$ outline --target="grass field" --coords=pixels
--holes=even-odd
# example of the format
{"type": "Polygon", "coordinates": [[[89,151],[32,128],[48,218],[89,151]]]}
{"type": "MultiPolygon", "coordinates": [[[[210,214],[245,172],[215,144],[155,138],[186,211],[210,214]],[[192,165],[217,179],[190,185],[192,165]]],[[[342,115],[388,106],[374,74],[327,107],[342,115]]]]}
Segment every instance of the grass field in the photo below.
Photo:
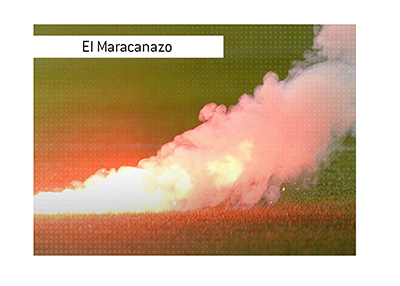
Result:
{"type": "Polygon", "coordinates": [[[311,179],[305,176],[297,182],[285,182],[285,189],[279,202],[275,205],[267,205],[261,202],[254,207],[246,209],[217,207],[188,212],[104,214],[99,215],[91,214],[35,215],[34,232],[34,255],[125,255],[138,254],[142,255],[153,254],[179,255],[188,254],[206,255],[215,254],[271,254],[275,255],[288,254],[301,255],[305,254],[320,255],[328,254],[345,255],[354,255],[356,251],[355,216],[356,205],[355,186],[355,138],[348,136],[342,143],[343,148],[333,153],[329,164],[322,164],[312,183],[307,183],[311,179]]]}

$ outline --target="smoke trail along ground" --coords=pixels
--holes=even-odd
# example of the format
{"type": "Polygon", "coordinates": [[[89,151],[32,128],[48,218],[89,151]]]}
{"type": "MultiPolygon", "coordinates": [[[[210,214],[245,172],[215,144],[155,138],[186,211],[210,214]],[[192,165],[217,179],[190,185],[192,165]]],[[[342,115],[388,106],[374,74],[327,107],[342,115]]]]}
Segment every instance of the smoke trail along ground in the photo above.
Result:
{"type": "Polygon", "coordinates": [[[175,209],[181,210],[194,209],[226,203],[232,205],[254,205],[264,196],[269,202],[275,202],[279,199],[281,182],[288,177],[295,178],[305,170],[315,170],[321,157],[331,144],[333,136],[339,136],[347,131],[355,122],[355,26],[324,26],[314,40],[314,50],[305,54],[305,60],[296,64],[290,71],[287,79],[280,81],[275,73],[270,72],[265,75],[262,85],[256,88],[253,96],[245,94],[240,98],[238,104],[229,108],[213,103],[208,104],[200,111],[199,118],[203,123],[194,129],[185,132],[160,148],[157,155],[140,161],[137,167],[122,167],[118,170],[100,170],[84,182],[73,182],[72,187],[60,192],[43,192],[34,197],[35,213],[85,213],[161,211],[175,209]]]}

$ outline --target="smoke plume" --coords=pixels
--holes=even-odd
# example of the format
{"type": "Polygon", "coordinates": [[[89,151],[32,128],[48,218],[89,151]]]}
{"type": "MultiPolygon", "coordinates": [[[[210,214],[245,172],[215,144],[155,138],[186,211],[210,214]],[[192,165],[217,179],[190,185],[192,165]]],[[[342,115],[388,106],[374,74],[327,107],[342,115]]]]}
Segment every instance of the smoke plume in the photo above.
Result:
{"type": "Polygon", "coordinates": [[[35,196],[35,213],[90,212],[160,211],[173,209],[188,210],[222,204],[252,206],[264,197],[269,202],[276,202],[280,195],[280,185],[285,178],[296,178],[305,170],[313,171],[317,168],[319,160],[325,156],[333,138],[345,133],[355,122],[355,26],[325,26],[316,33],[313,50],[305,54],[305,60],[295,64],[286,80],[280,80],[274,72],[268,72],[265,76],[262,85],[255,88],[253,95],[243,94],[236,105],[228,107],[211,103],[204,106],[199,115],[202,124],[195,128],[175,137],[173,141],[162,146],[157,155],[140,161],[137,167],[122,167],[118,170],[101,170],[84,182],[75,182],[71,188],[58,193],[52,192],[40,193],[35,196]]]}

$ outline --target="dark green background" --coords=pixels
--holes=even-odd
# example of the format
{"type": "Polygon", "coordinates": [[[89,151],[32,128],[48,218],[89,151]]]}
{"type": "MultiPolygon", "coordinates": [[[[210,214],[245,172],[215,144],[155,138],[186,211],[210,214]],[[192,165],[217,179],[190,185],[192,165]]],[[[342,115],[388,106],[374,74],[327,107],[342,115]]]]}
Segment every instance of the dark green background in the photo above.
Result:
{"type": "Polygon", "coordinates": [[[313,41],[313,26],[221,25],[116,25],[112,26],[96,25],[34,25],[34,35],[224,35],[224,59],[34,59],[34,109],[35,191],[51,190],[56,187],[64,187],[73,180],[83,180],[100,168],[117,168],[122,165],[136,165],[138,160],[155,154],[159,147],[181,133],[198,125],[198,111],[209,102],[228,105],[236,104],[239,97],[244,93],[252,94],[255,87],[261,84],[264,75],[269,71],[275,71],[281,79],[285,78],[294,61],[302,60],[304,52],[311,49],[313,41]]]}

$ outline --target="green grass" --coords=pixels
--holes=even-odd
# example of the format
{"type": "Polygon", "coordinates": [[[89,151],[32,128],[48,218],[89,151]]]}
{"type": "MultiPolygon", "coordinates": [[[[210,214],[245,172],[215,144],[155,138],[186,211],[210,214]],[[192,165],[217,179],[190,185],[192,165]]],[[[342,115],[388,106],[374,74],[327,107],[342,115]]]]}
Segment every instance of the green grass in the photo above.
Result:
{"type": "Polygon", "coordinates": [[[355,138],[351,136],[346,136],[341,142],[340,146],[336,151],[332,152],[327,160],[320,164],[318,171],[313,174],[303,174],[297,181],[293,182],[289,181],[284,184],[285,190],[279,202],[281,204],[317,203],[330,202],[338,203],[347,202],[355,204],[356,196],[356,145],[355,138]]]}
{"type": "Polygon", "coordinates": [[[183,255],[243,254],[248,255],[266,254],[273,255],[354,255],[356,250],[355,215],[356,206],[355,179],[355,138],[345,137],[340,150],[332,153],[328,161],[321,165],[318,172],[312,175],[305,175],[296,182],[289,181],[284,184],[285,189],[279,202],[275,205],[259,204],[251,208],[208,208],[198,211],[150,213],[136,213],[114,214],[35,215],[35,235],[34,251],[35,255],[146,255],[150,254],[183,255]]]}

